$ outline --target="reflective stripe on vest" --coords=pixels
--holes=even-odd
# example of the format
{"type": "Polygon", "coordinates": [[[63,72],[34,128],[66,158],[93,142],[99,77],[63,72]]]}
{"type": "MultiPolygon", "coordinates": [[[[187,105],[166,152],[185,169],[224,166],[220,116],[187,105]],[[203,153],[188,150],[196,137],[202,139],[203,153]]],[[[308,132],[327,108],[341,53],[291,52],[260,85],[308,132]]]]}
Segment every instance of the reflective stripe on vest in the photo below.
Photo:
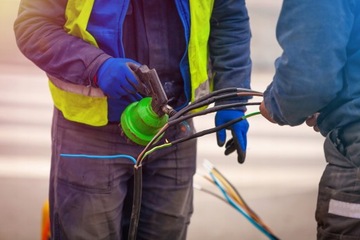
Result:
{"type": "MultiPolygon", "coordinates": [[[[191,85],[191,102],[208,93],[210,89],[208,74],[208,40],[210,32],[210,19],[214,2],[213,0],[190,0],[190,15],[191,21],[188,51],[191,85]]],[[[66,119],[94,126],[102,126],[107,124],[107,99],[104,95],[103,97],[88,95],[90,89],[85,86],[77,86],[75,91],[74,84],[63,82],[57,82],[50,78],[50,90],[55,106],[62,112],[66,119]]],[[[96,46],[97,46],[96,40],[87,30],[87,26],[94,3],[94,0],[78,1],[80,0],[69,0],[67,4],[65,12],[66,22],[64,27],[67,33],[78,37],[96,46]]]]}
{"type": "Polygon", "coordinates": [[[212,0],[190,0],[190,16],[191,22],[190,33],[190,37],[188,49],[188,55],[190,72],[191,80],[191,102],[205,95],[210,92],[210,88],[213,88],[210,84],[208,72],[208,42],[210,31],[210,20],[212,12],[214,1],[212,0]]]}
{"type": "MultiPolygon", "coordinates": [[[[91,87],[73,84],[62,81],[58,79],[51,78],[49,81],[49,86],[55,107],[61,111],[65,118],[71,121],[77,122],[94,126],[105,126],[108,122],[108,116],[107,98],[100,89],[91,87]]],[[[96,41],[92,35],[88,32],[86,30],[94,2],[94,0],[87,0],[85,1],[68,1],[65,12],[66,22],[64,28],[68,34],[79,37],[93,45],[98,47],[96,41]]]]}
{"type": "Polygon", "coordinates": [[[90,125],[95,126],[103,126],[107,124],[107,98],[99,88],[87,87],[69,83],[65,83],[64,81],[58,79],[52,78],[49,82],[49,86],[53,100],[55,106],[60,110],[61,110],[65,118],[72,121],[90,125]]]}

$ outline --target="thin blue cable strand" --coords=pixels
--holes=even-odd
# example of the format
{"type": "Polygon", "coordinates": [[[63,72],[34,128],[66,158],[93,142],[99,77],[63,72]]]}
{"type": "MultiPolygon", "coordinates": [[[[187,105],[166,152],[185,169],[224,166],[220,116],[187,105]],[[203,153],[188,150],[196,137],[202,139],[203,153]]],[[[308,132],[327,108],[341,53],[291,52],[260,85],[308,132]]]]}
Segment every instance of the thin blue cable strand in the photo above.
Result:
{"type": "Polygon", "coordinates": [[[136,159],[133,157],[129,155],[122,154],[116,155],[96,155],[78,154],[60,154],[60,156],[65,157],[79,157],[83,158],[100,159],[110,159],[123,158],[131,160],[135,165],[136,163],[136,159]]]}
{"type": "Polygon", "coordinates": [[[210,172],[209,173],[210,175],[217,186],[221,191],[225,197],[226,199],[230,204],[232,206],[244,216],[250,222],[264,234],[270,239],[274,240],[273,236],[265,229],[260,225],[243,210],[233,199],[231,199],[219,182],[217,178],[210,172]]]}

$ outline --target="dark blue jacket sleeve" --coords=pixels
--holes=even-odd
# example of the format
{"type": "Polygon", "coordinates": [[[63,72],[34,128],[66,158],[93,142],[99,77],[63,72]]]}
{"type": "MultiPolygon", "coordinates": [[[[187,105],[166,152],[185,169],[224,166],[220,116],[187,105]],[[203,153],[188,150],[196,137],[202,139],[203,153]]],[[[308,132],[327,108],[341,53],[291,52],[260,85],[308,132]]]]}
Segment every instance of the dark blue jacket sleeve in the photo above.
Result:
{"type": "Polygon", "coordinates": [[[108,57],[103,51],[79,38],[70,35],[64,30],[65,18],[65,11],[67,0],[22,0],[20,4],[18,16],[14,24],[15,37],[19,48],[24,55],[40,68],[48,74],[60,79],[86,86],[96,73],[98,68],[108,57]]]}
{"type": "Polygon", "coordinates": [[[211,21],[211,31],[209,41],[209,47],[212,71],[214,75],[214,90],[231,87],[246,88],[250,88],[251,61],[250,56],[250,42],[251,36],[248,12],[244,0],[234,1],[225,1],[215,0],[211,21]]]}
{"type": "Polygon", "coordinates": [[[283,51],[281,56],[276,60],[275,65],[276,71],[272,82],[268,87],[264,94],[265,106],[269,111],[272,118],[281,125],[290,125],[295,126],[303,123],[307,117],[314,113],[319,112],[338,96],[344,85],[343,76],[344,66],[347,60],[347,54],[346,49],[350,35],[354,17],[351,10],[353,1],[334,0],[330,1],[326,0],[303,0],[299,1],[293,0],[284,0],[277,27],[277,39],[283,51]]]}

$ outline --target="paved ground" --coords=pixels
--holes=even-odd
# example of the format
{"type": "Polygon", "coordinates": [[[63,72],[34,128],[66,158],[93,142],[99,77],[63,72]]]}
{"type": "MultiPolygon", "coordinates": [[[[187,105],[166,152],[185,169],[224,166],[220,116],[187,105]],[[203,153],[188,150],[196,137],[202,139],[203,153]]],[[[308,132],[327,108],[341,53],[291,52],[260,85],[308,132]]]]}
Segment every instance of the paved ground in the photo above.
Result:
{"type": "MultiPolygon", "coordinates": [[[[44,74],[25,59],[16,48],[11,28],[16,12],[17,0],[2,0],[0,4],[0,24],[5,33],[0,40],[0,188],[1,192],[0,203],[0,240],[35,240],[40,238],[40,227],[41,207],[47,196],[47,186],[50,151],[50,140],[51,102],[44,74]]],[[[310,129],[304,126],[294,128],[272,125],[259,116],[248,119],[251,125],[248,137],[248,153],[246,163],[240,166],[233,155],[225,157],[216,145],[215,136],[211,135],[199,139],[198,164],[199,172],[203,172],[202,162],[206,159],[212,162],[236,187],[246,201],[274,231],[282,239],[298,240],[315,239],[315,228],[314,213],[317,185],[324,165],[322,153],[322,138],[310,129]]],[[[239,213],[221,201],[203,192],[195,191],[195,211],[189,231],[189,240],[208,239],[248,239],[255,240],[267,239],[239,213]]],[[[254,64],[253,89],[263,91],[271,79],[272,63],[279,51],[275,41],[274,28],[280,5],[280,0],[269,1],[251,0],[248,3],[253,31],[253,42],[252,51],[254,64]]],[[[197,130],[205,129],[213,126],[212,116],[196,119],[197,130]]],[[[196,183],[213,191],[219,193],[217,189],[205,181],[202,177],[196,176],[196,183]]],[[[258,111],[254,108],[248,111],[258,111]]]]}

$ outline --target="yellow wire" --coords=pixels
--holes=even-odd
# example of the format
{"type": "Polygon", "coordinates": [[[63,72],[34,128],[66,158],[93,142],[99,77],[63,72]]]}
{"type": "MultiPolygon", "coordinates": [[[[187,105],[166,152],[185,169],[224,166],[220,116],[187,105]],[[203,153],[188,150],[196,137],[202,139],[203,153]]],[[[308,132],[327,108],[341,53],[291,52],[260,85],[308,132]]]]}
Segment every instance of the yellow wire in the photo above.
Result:
{"type": "Polygon", "coordinates": [[[140,162],[142,162],[145,157],[157,150],[167,147],[169,147],[173,144],[171,143],[166,143],[161,145],[160,145],[153,148],[149,150],[144,153],[142,159],[141,157],[140,162]]]}
{"type": "Polygon", "coordinates": [[[252,210],[238,194],[231,185],[222,175],[218,169],[212,168],[211,172],[223,185],[226,189],[224,189],[230,197],[244,209],[248,214],[251,217],[262,226],[270,233],[274,235],[273,231],[269,228],[257,214],[252,210]]]}
{"type": "Polygon", "coordinates": [[[145,147],[138,156],[136,164],[138,166],[139,164],[140,166],[142,162],[149,153],[147,152],[151,151],[152,152],[156,150],[150,151],[153,149],[148,150],[151,146],[153,144],[158,141],[162,133],[164,133],[169,126],[169,125],[167,122],[155,135],[152,139],[145,147]]]}
{"type": "Polygon", "coordinates": [[[250,208],[246,203],[244,200],[238,193],[226,178],[222,175],[220,171],[215,168],[213,168],[213,175],[214,173],[216,174],[218,179],[221,181],[228,191],[229,195],[233,196],[233,199],[237,202],[242,206],[252,212],[255,218],[259,218],[258,217],[250,208]]]}

